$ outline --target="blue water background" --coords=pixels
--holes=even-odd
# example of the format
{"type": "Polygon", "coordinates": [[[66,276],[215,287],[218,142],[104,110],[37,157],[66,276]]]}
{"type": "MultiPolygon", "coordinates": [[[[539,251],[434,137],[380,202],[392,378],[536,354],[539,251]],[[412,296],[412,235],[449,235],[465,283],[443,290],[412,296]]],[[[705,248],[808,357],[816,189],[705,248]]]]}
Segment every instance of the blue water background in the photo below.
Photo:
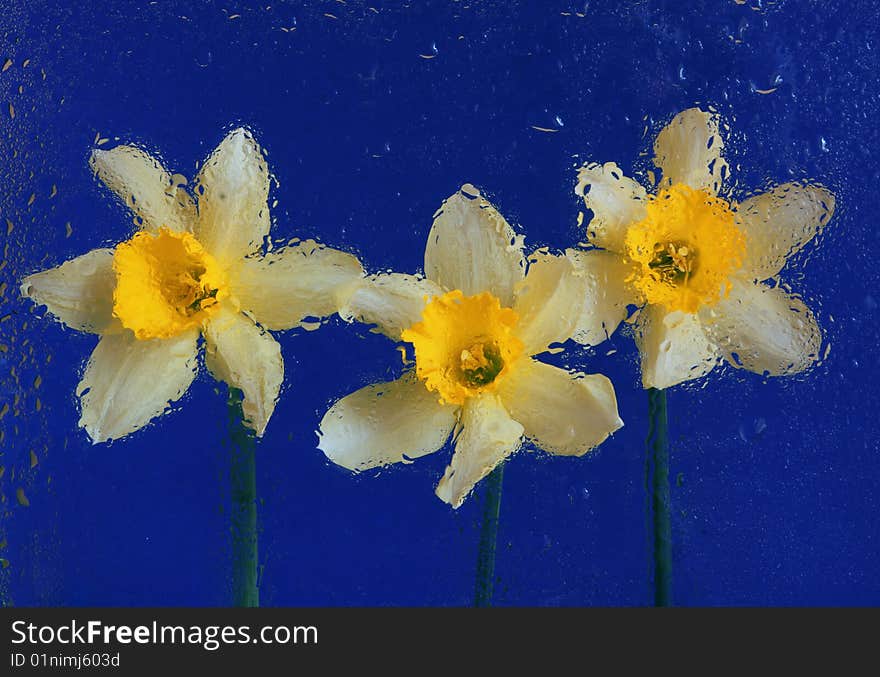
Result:
{"type": "MultiPolygon", "coordinates": [[[[584,161],[617,161],[627,173],[645,176],[653,136],[677,111],[697,104],[715,106],[730,125],[728,155],[739,196],[779,181],[813,177],[836,192],[838,209],[826,233],[790,263],[783,276],[817,313],[831,351],[820,366],[801,376],[773,380],[725,367],[701,382],[669,392],[675,602],[685,604],[880,604],[878,357],[878,114],[880,35],[874,2],[661,2],[266,2],[258,3],[3,3],[0,59],[13,62],[0,76],[1,221],[13,224],[4,238],[0,371],[2,497],[0,593],[14,605],[223,605],[231,601],[226,388],[203,373],[173,412],[124,441],[93,447],[77,425],[75,387],[96,338],[63,328],[17,295],[20,277],[131,236],[130,216],[91,175],[86,159],[97,138],[143,144],[187,177],[233,125],[250,125],[266,149],[279,186],[273,189],[273,236],[314,238],[357,254],[369,270],[419,271],[433,211],[464,181],[478,185],[533,247],[565,248],[581,240],[574,170],[584,161]]],[[[265,605],[462,605],[472,601],[482,490],[454,512],[432,494],[452,449],[411,464],[355,476],[329,463],[316,447],[316,426],[329,403],[363,385],[400,374],[400,356],[390,341],[333,318],[320,331],[279,334],[287,371],[282,397],[258,451],[261,593],[265,605]]],[[[626,426],[596,452],[580,460],[522,451],[506,465],[498,548],[496,602],[503,605],[637,605],[651,603],[644,455],[647,407],[632,341],[620,333],[591,353],[554,357],[551,361],[611,376],[626,426]]]]}

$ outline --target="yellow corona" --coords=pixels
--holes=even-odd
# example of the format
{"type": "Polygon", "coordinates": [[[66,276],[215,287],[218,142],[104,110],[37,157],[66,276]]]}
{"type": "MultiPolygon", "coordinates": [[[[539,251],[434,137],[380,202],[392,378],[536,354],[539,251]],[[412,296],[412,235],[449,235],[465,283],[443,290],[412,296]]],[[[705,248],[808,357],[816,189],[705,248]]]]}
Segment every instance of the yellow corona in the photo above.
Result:
{"type": "Polygon", "coordinates": [[[191,234],[174,232],[162,227],[157,234],[141,231],[129,240],[118,245],[114,253],[113,266],[117,281],[114,293],[113,312],[125,327],[131,329],[138,339],[170,338],[188,329],[199,326],[219,307],[219,302],[228,295],[226,276],[218,263],[191,234]]]}
{"type": "Polygon", "coordinates": [[[417,376],[424,381],[427,389],[438,392],[443,403],[462,404],[469,397],[496,388],[498,383],[511,369],[523,352],[523,344],[514,334],[519,317],[513,309],[502,307],[500,300],[488,292],[466,297],[461,290],[454,290],[433,299],[424,308],[421,321],[402,332],[401,338],[414,344],[417,376]]]}
{"type": "Polygon", "coordinates": [[[695,312],[702,307],[712,306],[728,295],[731,286],[730,277],[742,264],[746,245],[745,237],[735,224],[735,214],[726,201],[703,190],[694,189],[682,183],[661,190],[647,201],[645,218],[629,227],[625,239],[626,254],[636,265],[628,281],[650,305],[661,304],[669,311],[695,312]]]}

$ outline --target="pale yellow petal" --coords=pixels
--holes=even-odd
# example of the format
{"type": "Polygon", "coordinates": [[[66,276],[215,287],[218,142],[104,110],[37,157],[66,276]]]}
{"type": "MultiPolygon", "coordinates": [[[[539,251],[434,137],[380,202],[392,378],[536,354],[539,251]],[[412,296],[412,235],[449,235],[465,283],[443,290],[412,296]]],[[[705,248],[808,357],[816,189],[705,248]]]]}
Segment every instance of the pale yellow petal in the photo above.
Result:
{"type": "Polygon", "coordinates": [[[271,330],[284,330],[298,326],[307,318],[322,318],[338,311],[340,290],[351,284],[364,273],[356,257],[348,253],[320,245],[313,241],[305,241],[296,245],[282,248],[267,255],[244,259],[233,275],[232,292],[238,299],[242,309],[248,312],[264,327],[271,330]]]}
{"type": "Polygon", "coordinates": [[[400,333],[422,319],[422,313],[428,300],[445,292],[435,283],[428,279],[406,274],[392,273],[369,276],[356,285],[339,311],[340,316],[350,322],[355,321],[375,326],[377,331],[396,341],[400,340],[400,333]]]}
{"type": "Polygon", "coordinates": [[[539,448],[555,454],[579,456],[593,449],[624,424],[618,413],[615,391],[609,379],[601,374],[576,374],[530,359],[523,359],[500,384],[498,393],[511,417],[523,426],[525,435],[534,441],[539,448]]]}
{"type": "Polygon", "coordinates": [[[590,346],[597,345],[609,338],[628,315],[628,305],[641,305],[641,300],[626,280],[632,270],[620,255],[607,251],[593,250],[568,249],[565,254],[573,263],[576,269],[585,280],[583,297],[580,308],[580,314],[572,338],[580,344],[590,346]]]}
{"type": "Polygon", "coordinates": [[[113,296],[116,280],[112,265],[113,249],[97,249],[68,261],[57,267],[28,276],[21,283],[21,293],[39,305],[45,305],[48,311],[69,327],[81,331],[96,333],[106,333],[122,329],[119,321],[112,316],[113,296]]]}
{"type": "Polygon", "coordinates": [[[636,340],[641,356],[642,383],[644,388],[665,389],[701,377],[713,369],[718,361],[718,350],[707,337],[697,316],[679,311],[668,312],[661,306],[648,306],[641,310],[637,323],[636,340]]]}
{"type": "Polygon", "coordinates": [[[716,194],[720,191],[728,173],[728,167],[722,155],[724,145],[719,129],[719,117],[716,113],[704,111],[697,108],[691,108],[679,113],[658,135],[654,144],[655,164],[663,170],[662,186],[683,183],[695,189],[704,189],[716,194]]]}
{"type": "Polygon", "coordinates": [[[257,326],[250,318],[225,306],[212,317],[205,328],[206,350],[206,365],[215,378],[226,382],[230,388],[240,389],[243,394],[242,408],[246,424],[254,430],[257,436],[262,436],[277,402],[284,374],[283,361],[279,344],[272,336],[257,326]]]}
{"type": "Polygon", "coordinates": [[[778,287],[774,288],[759,284],[737,280],[727,298],[714,307],[700,312],[703,324],[711,338],[716,342],[730,363],[760,374],[785,375],[804,371],[818,361],[822,339],[821,332],[813,314],[801,299],[778,287]]]}
{"type": "Polygon", "coordinates": [[[122,145],[109,150],[94,150],[91,155],[90,166],[97,175],[133,212],[137,226],[153,231],[163,226],[175,232],[186,232],[192,228],[195,218],[195,206],[193,200],[182,187],[186,180],[179,175],[171,175],[157,159],[137,147],[122,145]]]}
{"type": "Polygon", "coordinates": [[[102,336],[91,356],[77,390],[81,403],[81,417],[78,425],[84,428],[95,443],[121,438],[141,428],[154,418],[166,412],[170,405],[184,394],[196,375],[198,330],[193,330],[169,339],[137,340],[131,331],[102,336]]]}
{"type": "Polygon", "coordinates": [[[321,421],[319,447],[333,463],[355,471],[411,460],[434,452],[443,446],[455,426],[457,407],[440,404],[436,393],[430,392],[411,371],[395,381],[369,385],[341,399],[330,408],[321,421]]]}
{"type": "Polygon", "coordinates": [[[454,508],[459,507],[477,483],[520,446],[524,427],[512,419],[497,396],[490,393],[483,393],[467,400],[462,408],[460,433],[456,439],[454,455],[436,489],[436,495],[454,508]]]}
{"type": "Polygon", "coordinates": [[[788,258],[796,253],[826,226],[833,214],[836,203],[833,194],[824,187],[794,183],[788,183],[777,186],[768,192],[747,199],[738,205],[737,221],[747,237],[747,252],[742,266],[757,280],[764,280],[774,276],[781,270],[788,258]]]}
{"type": "Polygon", "coordinates": [[[553,344],[566,342],[572,335],[579,319],[586,288],[586,279],[576,273],[574,265],[568,258],[547,253],[536,253],[531,256],[526,278],[517,285],[514,309],[520,317],[516,328],[517,336],[523,343],[527,355],[533,355],[544,351],[553,344]]]}
{"type": "Polygon", "coordinates": [[[592,245],[621,253],[625,251],[624,242],[627,228],[633,223],[641,221],[646,215],[645,205],[647,198],[646,189],[633,179],[625,176],[620,168],[613,162],[603,164],[593,163],[585,165],[578,171],[578,182],[575,189],[576,194],[584,198],[586,207],[594,213],[587,226],[587,237],[592,245]]]}
{"type": "Polygon", "coordinates": [[[461,190],[447,199],[435,215],[434,222],[428,237],[425,255],[425,276],[448,290],[460,290],[467,296],[487,291],[501,299],[503,305],[508,307],[512,304],[515,284],[524,277],[525,267],[522,238],[516,235],[502,215],[470,184],[465,184],[461,190]]]}
{"type": "Polygon", "coordinates": [[[196,181],[197,187],[199,216],[195,234],[206,250],[225,263],[234,261],[258,250],[270,230],[270,215],[268,203],[270,177],[267,163],[262,151],[249,131],[240,127],[227,135],[206,161],[196,181]]]}

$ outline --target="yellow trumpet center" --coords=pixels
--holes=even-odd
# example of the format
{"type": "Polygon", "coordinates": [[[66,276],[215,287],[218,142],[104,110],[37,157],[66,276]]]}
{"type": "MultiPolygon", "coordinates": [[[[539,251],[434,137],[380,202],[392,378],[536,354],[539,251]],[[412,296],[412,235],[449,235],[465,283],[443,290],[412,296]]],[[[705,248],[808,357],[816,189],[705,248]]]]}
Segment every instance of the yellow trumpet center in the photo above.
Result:
{"type": "Polygon", "coordinates": [[[219,306],[219,302],[228,295],[226,275],[217,262],[191,234],[173,232],[164,227],[156,234],[141,231],[129,240],[118,245],[114,253],[113,265],[116,276],[113,312],[123,325],[132,330],[138,339],[168,338],[202,324],[219,306]]]}
{"type": "Polygon", "coordinates": [[[649,304],[663,305],[670,311],[696,312],[700,307],[713,305],[728,294],[731,287],[730,275],[741,266],[745,250],[745,237],[735,223],[735,216],[728,202],[703,190],[697,190],[683,184],[676,184],[662,190],[647,203],[645,219],[629,227],[625,240],[626,254],[636,265],[629,281],[649,304]]]}
{"type": "Polygon", "coordinates": [[[428,389],[439,393],[441,401],[461,405],[467,398],[484,391],[494,389],[522,353],[524,344],[513,334],[519,317],[514,310],[502,306],[498,298],[487,292],[466,297],[458,289],[431,300],[424,309],[421,321],[402,332],[402,339],[414,345],[417,373],[428,389]]]}

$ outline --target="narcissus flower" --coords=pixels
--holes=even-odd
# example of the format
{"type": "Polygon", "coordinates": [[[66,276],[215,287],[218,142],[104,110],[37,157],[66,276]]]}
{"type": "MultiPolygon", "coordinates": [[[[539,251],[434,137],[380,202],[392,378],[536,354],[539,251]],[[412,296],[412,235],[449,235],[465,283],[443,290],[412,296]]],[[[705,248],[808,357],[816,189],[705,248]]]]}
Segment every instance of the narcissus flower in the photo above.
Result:
{"type": "Polygon", "coordinates": [[[170,174],[159,161],[133,145],[93,151],[90,164],[101,180],[133,211],[138,231],[113,249],[98,249],[22,280],[22,293],[47,309],[67,326],[101,336],[77,389],[82,409],[80,423],[95,443],[120,438],[142,427],[184,394],[196,375],[200,334],[205,338],[207,368],[217,378],[242,391],[245,422],[261,437],[274,408],[283,378],[283,363],[279,344],[266,330],[285,330],[336,311],[337,290],[363,274],[356,257],[306,241],[262,255],[270,227],[268,200],[270,177],[265,157],[250,132],[239,128],[228,135],[206,161],[196,181],[196,200],[185,190],[186,178],[170,174]]]}
{"type": "Polygon", "coordinates": [[[575,329],[584,285],[568,258],[546,254],[533,255],[527,271],[522,242],[502,216],[469,184],[445,202],[435,216],[425,252],[425,278],[395,273],[378,275],[359,281],[339,315],[373,325],[384,335],[413,344],[416,365],[396,381],[370,385],[339,400],[326,414],[320,424],[320,447],[333,462],[355,471],[413,459],[439,450],[451,434],[455,434],[455,454],[436,490],[437,496],[454,507],[460,506],[476,483],[519,447],[524,435],[551,453],[580,457],[622,426],[612,385],[604,375],[574,374],[531,358],[554,344],[566,341],[575,329]]]}
{"type": "Polygon", "coordinates": [[[738,202],[729,197],[727,168],[717,114],[693,108],[678,114],[658,135],[654,145],[655,162],[663,174],[654,194],[624,174],[616,164],[588,164],[580,169],[576,190],[594,215],[587,228],[589,242],[600,250],[568,250],[567,255],[592,281],[586,300],[589,310],[580,322],[574,339],[589,346],[607,338],[627,316],[628,305],[644,306],[634,322],[644,387],[666,388],[707,374],[722,357],[735,366],[768,376],[802,372],[818,359],[822,336],[814,316],[801,299],[785,289],[775,280],[789,257],[795,254],[830,221],[836,201],[826,188],[805,183],[787,183],[738,202]],[[775,284],[762,284],[772,277],[775,284]]]}

